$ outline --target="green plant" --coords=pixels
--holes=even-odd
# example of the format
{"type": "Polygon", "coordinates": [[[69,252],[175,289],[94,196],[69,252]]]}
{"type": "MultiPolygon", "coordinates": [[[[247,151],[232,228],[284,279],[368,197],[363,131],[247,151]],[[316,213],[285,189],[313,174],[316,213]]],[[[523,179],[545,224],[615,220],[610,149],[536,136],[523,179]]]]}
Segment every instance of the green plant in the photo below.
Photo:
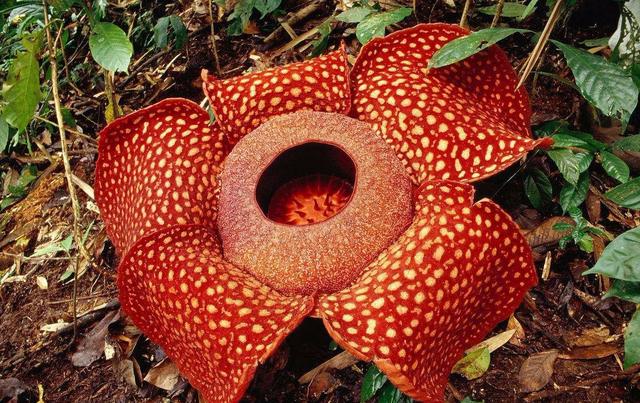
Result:
{"type": "Polygon", "coordinates": [[[384,36],[386,28],[391,25],[401,21],[412,13],[412,9],[405,7],[400,7],[384,12],[378,3],[371,5],[365,1],[359,1],[356,6],[349,8],[336,16],[336,20],[348,23],[356,23],[356,37],[363,45],[376,37],[384,36]]]}

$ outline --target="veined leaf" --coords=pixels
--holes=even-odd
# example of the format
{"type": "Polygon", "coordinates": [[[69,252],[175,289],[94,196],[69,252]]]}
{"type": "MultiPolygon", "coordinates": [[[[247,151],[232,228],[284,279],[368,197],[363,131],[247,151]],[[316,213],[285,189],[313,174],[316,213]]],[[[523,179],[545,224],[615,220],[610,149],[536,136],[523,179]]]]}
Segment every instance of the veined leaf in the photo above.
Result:
{"type": "Polygon", "coordinates": [[[569,183],[572,185],[576,185],[578,181],[581,172],[580,167],[581,169],[580,163],[581,159],[575,155],[572,151],[565,149],[554,149],[546,151],[548,155],[554,162],[565,179],[569,183]]]}
{"type": "Polygon", "coordinates": [[[629,281],[640,282],[640,252],[640,227],[629,230],[620,235],[607,245],[600,258],[592,268],[584,272],[583,275],[599,273],[609,277],[629,281]]]}
{"type": "Polygon", "coordinates": [[[483,375],[488,370],[490,363],[490,350],[486,347],[482,347],[472,351],[467,354],[454,365],[452,372],[458,373],[464,376],[466,379],[471,380],[476,379],[483,375]]]}
{"type": "Polygon", "coordinates": [[[363,379],[360,396],[360,401],[364,402],[372,398],[380,389],[387,382],[387,378],[385,374],[380,371],[376,366],[372,364],[367,371],[363,379]]]}
{"type": "Polygon", "coordinates": [[[580,173],[587,171],[592,162],[594,157],[593,154],[589,153],[574,153],[576,159],[577,157],[578,163],[578,169],[580,173]]]}
{"type": "Polygon", "coordinates": [[[582,204],[586,198],[589,188],[590,181],[588,172],[580,174],[577,184],[575,186],[569,183],[566,184],[561,190],[559,196],[559,201],[564,213],[571,209],[576,208],[582,204]]]}
{"type": "Polygon", "coordinates": [[[40,69],[38,61],[34,53],[28,51],[18,53],[13,62],[10,68],[3,93],[3,98],[6,103],[3,113],[4,120],[10,125],[20,130],[24,130],[33,117],[37,106],[42,98],[42,94],[40,88],[40,69]]]}
{"type": "Polygon", "coordinates": [[[379,37],[384,36],[386,27],[390,25],[401,21],[412,13],[412,8],[401,7],[385,12],[370,14],[359,23],[356,27],[356,36],[361,43],[365,44],[375,37],[379,37]]]}
{"type": "Polygon", "coordinates": [[[337,15],[336,20],[349,23],[358,23],[362,21],[366,17],[373,13],[375,10],[371,8],[365,7],[352,7],[337,15]]]}
{"type": "MultiPolygon", "coordinates": [[[[523,19],[530,15],[534,10],[534,8],[520,3],[512,2],[505,2],[503,5],[501,16],[509,18],[516,18],[523,19]]],[[[477,12],[478,11],[484,14],[491,15],[495,15],[497,7],[496,5],[489,6],[477,8],[477,12]]],[[[532,2],[535,3],[535,0],[532,2]]]]}
{"type": "Polygon", "coordinates": [[[640,313],[637,309],[624,332],[624,350],[625,350],[623,366],[626,369],[639,362],[640,362],[640,313]]]}
{"type": "Polygon", "coordinates": [[[601,57],[589,53],[558,41],[551,40],[563,53],[574,76],[576,84],[580,90],[581,94],[593,105],[606,115],[620,119],[623,123],[627,123],[638,102],[639,91],[630,74],[618,66],[601,57]]]}
{"type": "Polygon", "coordinates": [[[635,178],[615,187],[609,191],[605,193],[605,196],[619,205],[631,209],[640,210],[640,176],[635,178]]]}
{"type": "Polygon", "coordinates": [[[629,179],[630,171],[628,165],[621,159],[612,153],[603,150],[600,154],[602,161],[602,165],[604,170],[606,171],[608,175],[622,183],[626,183],[629,179]]]}
{"type": "Polygon", "coordinates": [[[409,403],[413,401],[399,390],[390,382],[386,382],[381,389],[378,399],[378,403],[409,403]]]}
{"type": "Polygon", "coordinates": [[[529,173],[524,182],[525,189],[525,193],[535,209],[540,210],[551,198],[553,189],[551,183],[546,175],[540,170],[534,167],[529,173]]]}
{"type": "Polygon", "coordinates": [[[613,143],[612,148],[615,149],[625,151],[631,151],[640,152],[640,134],[633,135],[627,136],[613,143]]]}
{"type": "Polygon", "coordinates": [[[527,33],[531,31],[525,29],[507,28],[489,28],[474,32],[464,37],[458,38],[446,44],[434,54],[429,63],[429,68],[440,68],[463,60],[516,33],[527,33]]]}
{"type": "Polygon", "coordinates": [[[133,53],[133,47],[126,34],[123,30],[114,24],[105,22],[101,22],[93,25],[93,31],[89,39],[89,44],[92,56],[97,63],[105,69],[114,72],[118,71],[127,72],[131,57],[133,53]]]}
{"type": "Polygon", "coordinates": [[[640,282],[626,281],[617,279],[613,279],[612,285],[602,298],[616,297],[633,303],[640,304],[640,282]]]}

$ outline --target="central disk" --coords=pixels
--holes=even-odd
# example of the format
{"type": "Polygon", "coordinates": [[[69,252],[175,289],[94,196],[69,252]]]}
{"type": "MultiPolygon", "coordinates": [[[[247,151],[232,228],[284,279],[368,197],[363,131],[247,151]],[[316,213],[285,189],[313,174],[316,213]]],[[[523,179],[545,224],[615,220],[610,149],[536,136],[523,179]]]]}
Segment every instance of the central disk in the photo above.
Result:
{"type": "Polygon", "coordinates": [[[412,218],[412,186],[408,175],[390,147],[365,124],[340,114],[301,111],[272,119],[244,137],[234,148],[226,159],[222,174],[218,224],[226,259],[251,273],[263,282],[286,294],[332,293],[351,284],[377,255],[395,240],[410,223],[412,218]]]}

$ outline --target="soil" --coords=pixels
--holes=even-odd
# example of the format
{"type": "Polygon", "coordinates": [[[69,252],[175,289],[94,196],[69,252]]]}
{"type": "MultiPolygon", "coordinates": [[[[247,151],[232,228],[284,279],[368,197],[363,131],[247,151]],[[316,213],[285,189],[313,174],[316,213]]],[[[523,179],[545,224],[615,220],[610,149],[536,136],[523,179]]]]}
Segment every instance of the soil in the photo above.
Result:
{"type": "MultiPolygon", "coordinates": [[[[50,162],[40,154],[30,157],[25,152],[13,164],[35,163],[43,172],[26,197],[3,215],[0,270],[20,260],[16,274],[25,277],[0,287],[0,379],[16,378],[30,391],[20,396],[21,401],[36,401],[40,386],[46,402],[124,402],[197,401],[197,392],[182,380],[170,393],[141,380],[151,367],[163,359],[165,354],[122,318],[108,325],[106,341],[116,356],[111,360],[99,359],[85,368],[74,367],[70,358],[81,342],[111,308],[93,313],[94,319],[79,327],[75,340],[71,330],[60,334],[42,331],[41,326],[72,321],[73,283],[57,281],[75,261],[75,250],[70,257],[61,251],[54,259],[19,259],[33,253],[35,247],[69,233],[72,215],[60,164],[48,169],[50,162]],[[133,370],[124,372],[118,363],[128,358],[134,365],[133,370]],[[36,283],[36,275],[49,279],[45,290],[36,283]],[[136,386],[126,383],[133,375],[136,386]]],[[[555,244],[535,249],[540,275],[547,252],[551,255],[551,274],[534,288],[514,316],[523,325],[524,337],[519,345],[508,343],[492,353],[490,370],[473,382],[452,374],[446,400],[454,402],[466,396],[489,402],[511,402],[537,399],[550,402],[583,401],[595,402],[640,401],[637,375],[621,372],[623,330],[635,307],[615,299],[601,302],[602,284],[593,276],[582,277],[580,273],[593,264],[593,257],[573,247],[562,250],[555,244]],[[522,393],[517,376],[525,359],[534,353],[557,349],[562,356],[556,361],[551,380],[541,392],[522,393]],[[603,325],[613,337],[603,358],[602,348],[586,351],[581,359],[561,358],[577,351],[572,337],[603,325]]],[[[258,371],[243,402],[357,402],[367,364],[361,362],[340,370],[331,370],[325,384],[299,385],[297,378],[338,353],[319,319],[307,319],[258,371]]],[[[189,21],[191,31],[185,48],[181,52],[169,51],[137,70],[145,55],[134,55],[133,76],[117,75],[115,84],[125,113],[165,98],[179,96],[201,102],[200,69],[215,70],[208,39],[209,19],[193,10],[195,2],[182,2],[170,7],[189,21]],[[170,69],[161,72],[177,56],[170,69]]],[[[78,262],[85,271],[77,283],[79,315],[117,298],[116,277],[117,258],[90,197],[80,191],[83,228],[91,227],[87,237],[94,263],[78,262]]],[[[249,69],[264,68],[305,58],[295,50],[274,52],[288,41],[285,36],[266,46],[261,40],[278,26],[272,18],[257,21],[258,34],[232,37],[226,35],[226,22],[217,23],[217,49],[223,76],[235,76],[249,69]]],[[[576,125],[584,125],[585,104],[572,89],[551,78],[540,76],[529,86],[534,111],[533,124],[562,118],[576,125]]],[[[478,185],[478,197],[492,197],[527,230],[560,211],[536,212],[524,200],[522,167],[515,167],[478,185]]],[[[553,37],[571,43],[612,34],[619,14],[615,3],[596,0],[582,0],[553,37]]],[[[76,83],[84,92],[65,90],[63,102],[74,114],[80,127],[94,139],[104,123],[104,97],[95,97],[105,84],[99,79],[85,77],[85,82],[76,83]]],[[[72,136],[74,174],[91,185],[96,157],[95,143],[80,136],[72,136]]],[[[430,21],[458,22],[460,13],[437,0],[416,2],[417,14],[403,21],[402,27],[430,21]]],[[[522,65],[531,47],[529,37],[515,35],[501,44],[516,67],[522,65]]],[[[328,1],[295,27],[299,35],[329,16],[335,5],[328,1]]],[[[345,40],[349,53],[356,55],[359,44],[341,25],[330,35],[330,48],[345,40]]],[[[540,69],[570,75],[559,54],[550,48],[540,69]]],[[[603,205],[599,222],[613,233],[621,233],[625,225],[603,205]]],[[[546,10],[542,7],[522,25],[526,28],[540,31],[546,20],[546,10]]],[[[469,24],[476,29],[487,26],[492,17],[472,13],[469,24]]],[[[527,164],[553,171],[544,157],[535,154],[527,164]]],[[[594,183],[602,190],[611,183],[596,170],[594,183]]],[[[161,6],[146,1],[157,15],[164,15],[161,6]]],[[[297,9],[294,1],[283,2],[286,10],[297,9]]],[[[506,322],[497,326],[494,335],[504,330],[506,322]]],[[[54,142],[49,148],[58,153],[60,146],[54,142]]],[[[634,221],[626,210],[620,214],[634,221]]]]}

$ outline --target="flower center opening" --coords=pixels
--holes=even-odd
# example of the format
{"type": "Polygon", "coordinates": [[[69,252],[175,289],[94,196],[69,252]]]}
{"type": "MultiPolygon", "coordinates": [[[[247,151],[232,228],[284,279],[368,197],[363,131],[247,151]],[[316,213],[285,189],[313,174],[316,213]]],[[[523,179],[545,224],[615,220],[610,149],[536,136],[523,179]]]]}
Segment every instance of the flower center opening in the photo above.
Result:
{"type": "Polygon", "coordinates": [[[288,149],[277,156],[263,172],[256,186],[256,199],[262,211],[270,220],[283,224],[300,226],[322,222],[338,214],[350,201],[356,177],[356,169],[355,164],[349,155],[339,147],[327,143],[309,142],[288,149]]]}

